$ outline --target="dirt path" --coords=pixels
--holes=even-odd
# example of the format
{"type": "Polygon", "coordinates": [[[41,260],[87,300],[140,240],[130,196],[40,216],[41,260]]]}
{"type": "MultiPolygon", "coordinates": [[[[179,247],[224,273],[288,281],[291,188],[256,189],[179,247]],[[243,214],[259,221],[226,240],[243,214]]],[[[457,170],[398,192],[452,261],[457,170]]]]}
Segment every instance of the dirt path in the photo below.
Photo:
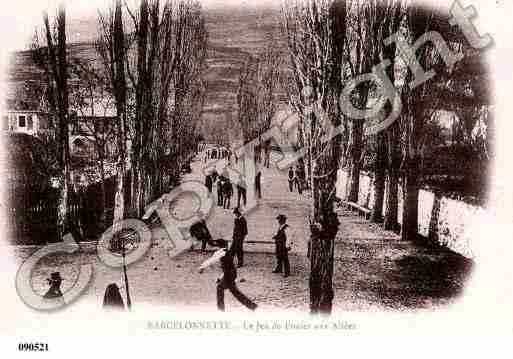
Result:
{"type": "MultiPolygon", "coordinates": [[[[462,291],[471,266],[469,261],[453,253],[427,248],[411,243],[401,242],[396,234],[384,231],[353,213],[340,209],[340,230],[336,240],[334,286],[335,290],[334,311],[399,310],[432,309],[452,302],[462,291]]],[[[246,244],[245,267],[239,270],[238,280],[240,289],[259,304],[261,311],[292,310],[307,312],[309,299],[308,288],[309,263],[306,255],[309,203],[308,195],[289,191],[285,172],[263,168],[263,197],[257,208],[246,215],[249,231],[248,240],[270,241],[277,228],[276,214],[284,213],[295,233],[290,259],[292,276],[285,278],[271,272],[275,264],[273,244],[246,244]]],[[[220,268],[216,265],[200,275],[197,268],[211,253],[202,253],[198,250],[189,251],[171,259],[168,254],[170,243],[162,228],[153,228],[152,246],[146,256],[128,268],[133,306],[146,304],[202,311],[215,311],[215,279],[220,276],[220,268]]],[[[113,281],[124,288],[120,269],[109,268],[98,260],[94,244],[82,245],[81,252],[70,256],[56,255],[43,259],[35,270],[33,280],[34,287],[42,294],[46,287],[45,280],[52,271],[59,270],[64,278],[63,289],[69,288],[76,277],[79,263],[91,263],[94,268],[94,278],[81,301],[91,301],[100,307],[106,286],[113,281]]],[[[216,206],[207,223],[214,238],[231,238],[233,227],[233,212],[216,206]]],[[[197,207],[197,201],[184,198],[177,202],[173,208],[178,217],[188,217],[197,207]]],[[[203,181],[202,164],[197,162],[192,165],[193,173],[183,179],[203,181]]],[[[19,259],[27,258],[37,247],[14,247],[15,256],[19,259]]],[[[226,306],[229,311],[245,310],[231,295],[226,294],[226,306]]],[[[232,200],[232,209],[236,200],[236,194],[232,200]]]]}

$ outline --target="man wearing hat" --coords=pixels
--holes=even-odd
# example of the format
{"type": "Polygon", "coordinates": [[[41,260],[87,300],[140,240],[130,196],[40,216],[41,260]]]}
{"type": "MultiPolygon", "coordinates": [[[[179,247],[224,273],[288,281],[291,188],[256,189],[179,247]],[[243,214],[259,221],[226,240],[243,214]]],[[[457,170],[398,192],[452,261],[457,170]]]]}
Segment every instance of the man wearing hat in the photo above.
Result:
{"type": "Polygon", "coordinates": [[[288,173],[288,178],[289,188],[290,192],[293,192],[294,184],[295,181],[294,176],[294,171],[292,167],[290,167],[288,173]]]}
{"type": "Polygon", "coordinates": [[[223,207],[225,209],[230,209],[230,204],[231,198],[233,194],[233,186],[229,178],[226,178],[226,179],[223,186],[223,196],[224,200],[223,207]]]}
{"type": "Polygon", "coordinates": [[[206,251],[206,244],[213,245],[213,242],[212,237],[208,229],[206,222],[204,218],[201,218],[198,222],[194,223],[189,229],[191,236],[195,237],[198,240],[202,242],[202,246],[201,249],[202,251],[206,251]]]}
{"type": "Polygon", "coordinates": [[[238,301],[249,309],[254,311],[258,306],[241,292],[237,287],[235,281],[237,274],[232,253],[226,249],[228,243],[223,239],[218,239],[214,241],[220,249],[213,254],[213,256],[201,264],[199,268],[199,273],[203,273],[204,270],[211,265],[219,261],[221,262],[221,266],[223,273],[223,277],[217,280],[217,304],[218,310],[223,311],[225,310],[224,299],[224,292],[227,288],[238,301]]]}
{"type": "Polygon", "coordinates": [[[224,177],[220,176],[219,176],[217,180],[217,195],[218,199],[217,200],[217,204],[219,207],[223,207],[224,205],[223,190],[224,192],[224,181],[225,181],[224,177]]]}
{"type": "Polygon", "coordinates": [[[48,291],[44,294],[43,299],[46,302],[52,303],[52,305],[58,304],[61,308],[65,304],[63,295],[60,287],[63,280],[59,272],[52,272],[50,278],[47,278],[47,281],[50,287],[48,291]]]}
{"type": "Polygon", "coordinates": [[[242,215],[238,207],[236,207],[233,212],[235,217],[234,221],[233,238],[232,245],[230,249],[232,255],[237,257],[238,267],[243,267],[243,243],[244,239],[248,233],[247,224],[246,220],[242,215]]]}
{"type": "Polygon", "coordinates": [[[213,181],[212,176],[210,173],[206,175],[205,180],[205,185],[210,193],[212,193],[213,187],[213,181]]]}
{"type": "Polygon", "coordinates": [[[290,274],[290,265],[288,257],[288,251],[291,247],[287,247],[287,229],[290,227],[286,223],[286,215],[281,214],[276,217],[277,221],[278,219],[279,226],[278,230],[276,234],[273,238],[275,241],[276,249],[277,265],[273,273],[281,273],[284,268],[284,277],[288,277],[290,274]]]}

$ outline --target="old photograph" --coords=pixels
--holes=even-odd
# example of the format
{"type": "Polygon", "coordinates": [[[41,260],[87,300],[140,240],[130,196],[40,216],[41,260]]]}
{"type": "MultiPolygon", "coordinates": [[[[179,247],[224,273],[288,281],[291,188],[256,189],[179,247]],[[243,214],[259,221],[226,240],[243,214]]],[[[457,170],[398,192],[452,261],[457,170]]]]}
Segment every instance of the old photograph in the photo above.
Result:
{"type": "MultiPolygon", "coordinates": [[[[20,317],[71,318],[77,313],[92,313],[99,321],[115,313],[119,321],[153,307],[168,313],[238,314],[255,318],[275,313],[295,313],[332,321],[347,313],[433,314],[459,309],[474,275],[481,270],[480,248],[494,237],[484,238],[478,228],[494,216],[493,186],[498,134],[493,64],[489,56],[497,42],[492,31],[483,26],[482,2],[393,0],[292,0],[288,1],[112,0],[39,3],[25,26],[25,36],[7,56],[1,96],[1,242],[6,281],[20,317]]],[[[155,320],[147,328],[183,324],[155,320]]],[[[308,322],[287,322],[286,328],[296,330],[308,322]]],[[[491,1],[486,5],[500,12],[503,1],[491,1]]],[[[338,322],[347,330],[356,329],[359,323],[338,322]]]]}

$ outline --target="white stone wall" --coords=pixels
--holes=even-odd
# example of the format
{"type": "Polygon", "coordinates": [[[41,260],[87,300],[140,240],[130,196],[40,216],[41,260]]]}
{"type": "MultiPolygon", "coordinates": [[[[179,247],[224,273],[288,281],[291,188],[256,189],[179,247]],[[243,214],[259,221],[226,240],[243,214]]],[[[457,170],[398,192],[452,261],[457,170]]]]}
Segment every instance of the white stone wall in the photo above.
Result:
{"type": "MultiPolygon", "coordinates": [[[[472,224],[478,223],[484,220],[485,212],[483,208],[445,197],[441,196],[440,201],[440,209],[437,224],[438,243],[468,258],[474,258],[473,242],[477,238],[473,238],[470,229],[472,224]]],[[[432,213],[435,202],[435,193],[422,189],[419,192],[419,206],[418,211],[419,233],[428,238],[432,213]]],[[[372,176],[362,172],[360,176],[360,183],[358,203],[368,208],[372,208],[374,202],[373,183],[372,176]]],[[[337,180],[337,197],[341,199],[346,199],[347,171],[339,170],[337,180]]],[[[400,185],[399,190],[398,217],[399,223],[402,223],[402,189],[400,185]]],[[[386,202],[382,210],[385,211],[386,202]]]]}

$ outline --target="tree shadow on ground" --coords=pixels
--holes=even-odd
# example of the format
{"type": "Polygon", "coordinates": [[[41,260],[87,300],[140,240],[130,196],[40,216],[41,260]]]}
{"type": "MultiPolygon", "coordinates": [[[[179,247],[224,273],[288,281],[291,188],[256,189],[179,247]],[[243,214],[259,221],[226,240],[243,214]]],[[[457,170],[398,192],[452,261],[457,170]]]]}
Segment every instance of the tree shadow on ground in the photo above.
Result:
{"type": "Polygon", "coordinates": [[[439,304],[449,304],[459,298],[463,293],[466,282],[472,270],[472,262],[463,256],[447,251],[433,252],[429,250],[427,252],[404,256],[392,261],[390,269],[384,272],[382,285],[367,288],[372,291],[376,291],[376,295],[383,304],[395,306],[401,306],[413,309],[418,308],[424,308],[439,304]]]}
{"type": "Polygon", "coordinates": [[[336,275],[340,285],[336,285],[338,290],[353,292],[360,301],[395,310],[410,310],[441,307],[453,303],[462,295],[467,281],[473,269],[473,262],[467,258],[443,248],[423,245],[416,242],[405,242],[371,241],[345,242],[342,247],[343,258],[338,258],[336,275]]]}

